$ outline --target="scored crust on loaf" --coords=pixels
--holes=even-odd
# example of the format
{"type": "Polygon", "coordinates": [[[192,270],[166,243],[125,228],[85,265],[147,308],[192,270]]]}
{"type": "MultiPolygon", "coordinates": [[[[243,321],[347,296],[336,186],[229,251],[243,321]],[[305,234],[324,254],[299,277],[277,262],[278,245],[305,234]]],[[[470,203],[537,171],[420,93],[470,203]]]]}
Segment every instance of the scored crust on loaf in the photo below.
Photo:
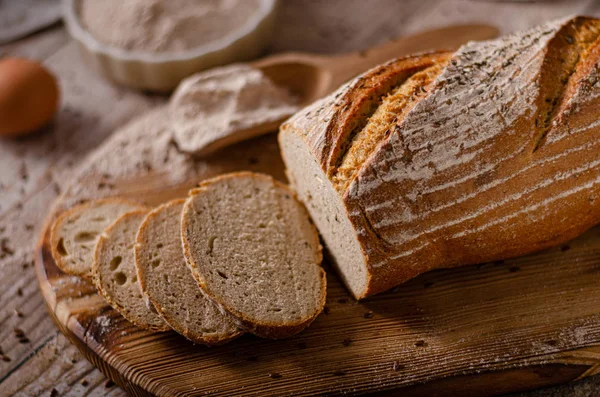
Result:
{"type": "Polygon", "coordinates": [[[345,283],[357,299],[381,292],[428,270],[495,260],[530,253],[569,240],[600,221],[600,166],[597,155],[600,145],[600,127],[597,118],[600,101],[600,19],[576,17],[551,22],[528,31],[485,42],[470,42],[449,57],[446,53],[425,54],[396,60],[367,72],[330,96],[299,112],[282,126],[279,139],[289,178],[316,223],[345,283]],[[397,78],[407,71],[411,78],[397,78]]]}
{"type": "Polygon", "coordinates": [[[137,276],[134,255],[135,238],[140,225],[147,215],[148,211],[144,209],[129,212],[122,215],[111,225],[106,230],[99,238],[94,255],[94,263],[92,268],[93,280],[98,290],[111,306],[118,311],[130,322],[141,328],[156,331],[166,331],[171,329],[156,312],[155,308],[144,297],[137,276]]]}
{"type": "Polygon", "coordinates": [[[196,280],[206,294],[232,316],[243,329],[262,337],[275,339],[292,336],[307,327],[324,308],[326,293],[325,271],[321,268],[322,253],[317,232],[302,204],[297,201],[293,192],[286,186],[265,175],[246,172],[240,172],[217,177],[201,183],[198,188],[191,191],[182,211],[182,237],[185,256],[196,280]]]}
{"type": "Polygon", "coordinates": [[[181,212],[186,199],[180,199],[163,204],[149,213],[138,230],[135,248],[135,258],[138,277],[142,290],[157,310],[159,315],[177,332],[196,343],[215,345],[226,343],[241,335],[241,331],[228,316],[221,313],[219,309],[210,299],[206,298],[196,282],[186,264],[181,243],[181,212]]]}
{"type": "Polygon", "coordinates": [[[348,137],[345,144],[340,146],[337,156],[330,159],[332,165],[336,166],[335,171],[332,175],[332,179],[335,189],[341,192],[345,191],[363,162],[376,150],[379,143],[391,133],[390,125],[400,119],[414,107],[416,103],[428,94],[436,77],[440,74],[450,58],[450,53],[439,53],[418,60],[412,59],[405,60],[406,63],[417,63],[413,66],[404,65],[399,68],[406,74],[398,73],[396,85],[391,88],[389,94],[371,103],[371,112],[363,117],[363,121],[348,137]]]}
{"type": "Polygon", "coordinates": [[[137,203],[118,198],[108,198],[78,205],[62,213],[55,221],[51,230],[50,243],[53,257],[60,269],[69,274],[86,277],[91,277],[91,271],[95,246],[100,236],[109,225],[126,212],[144,208],[143,206],[137,203]]]}

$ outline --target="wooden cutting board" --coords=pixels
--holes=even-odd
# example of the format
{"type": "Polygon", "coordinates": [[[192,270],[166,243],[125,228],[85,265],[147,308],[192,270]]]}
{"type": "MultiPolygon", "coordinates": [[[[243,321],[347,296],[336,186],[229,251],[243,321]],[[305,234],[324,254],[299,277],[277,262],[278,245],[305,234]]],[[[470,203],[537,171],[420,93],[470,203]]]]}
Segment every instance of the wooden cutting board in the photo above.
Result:
{"type": "MultiPolygon", "coordinates": [[[[174,333],[153,333],[137,329],[106,304],[89,282],[62,274],[52,260],[46,232],[39,246],[37,268],[41,288],[50,312],[59,328],[104,373],[133,395],[155,394],[162,396],[197,395],[270,395],[357,394],[401,388],[416,395],[491,395],[561,383],[598,373],[600,368],[600,229],[595,228],[568,245],[527,257],[507,261],[427,273],[391,291],[360,302],[354,301],[328,266],[328,287],[327,308],[308,330],[291,339],[278,341],[264,340],[248,335],[221,347],[209,348],[191,343],[174,333]]],[[[283,180],[283,166],[278,154],[275,136],[271,135],[239,145],[228,151],[226,157],[216,156],[203,162],[196,162],[165,147],[167,159],[159,158],[154,162],[170,165],[163,168],[151,161],[139,160],[148,154],[144,145],[128,146],[130,142],[141,140],[170,144],[158,119],[165,112],[160,109],[116,133],[90,161],[82,175],[57,205],[57,211],[81,200],[102,196],[109,192],[139,200],[151,205],[181,196],[198,181],[214,174],[240,169],[268,172],[283,180]],[[125,169],[142,164],[139,174],[111,175],[114,162],[121,162],[125,169]],[[124,146],[131,157],[125,158],[118,150],[124,146]]]]}
{"type": "MultiPolygon", "coordinates": [[[[326,310],[306,331],[289,340],[269,341],[246,335],[227,345],[211,348],[193,344],[174,333],[153,333],[137,329],[106,304],[88,281],[63,274],[56,266],[50,254],[47,231],[43,233],[37,252],[36,267],[43,296],[56,325],[98,368],[132,395],[182,396],[191,395],[352,395],[374,392],[415,395],[493,395],[566,382],[600,372],[600,228],[594,229],[567,245],[519,259],[427,273],[390,291],[358,303],[351,298],[328,265],[328,293],[326,310]]],[[[159,108],[117,131],[81,167],[80,174],[56,204],[48,225],[56,214],[78,202],[106,196],[124,196],[152,205],[183,195],[202,179],[226,172],[245,169],[268,173],[279,179],[286,180],[274,134],[243,143],[199,161],[182,154],[172,142],[165,108],[159,108]]]]}

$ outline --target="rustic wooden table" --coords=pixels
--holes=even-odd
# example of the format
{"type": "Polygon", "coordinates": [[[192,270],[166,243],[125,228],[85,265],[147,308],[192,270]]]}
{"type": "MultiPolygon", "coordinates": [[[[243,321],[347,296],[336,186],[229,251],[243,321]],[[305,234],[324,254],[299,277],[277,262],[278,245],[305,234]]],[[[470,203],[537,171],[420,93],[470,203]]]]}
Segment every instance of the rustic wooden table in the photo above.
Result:
{"type": "MultiPolygon", "coordinates": [[[[63,104],[54,124],[39,133],[25,139],[0,141],[0,396],[18,395],[25,396],[120,396],[126,394],[109,381],[82,356],[56,329],[46,311],[37,283],[32,264],[34,247],[50,205],[69,181],[79,162],[119,126],[165,99],[157,97],[150,100],[138,93],[114,86],[93,76],[80,59],[75,47],[62,26],[56,26],[21,40],[1,47],[0,52],[12,56],[21,56],[40,60],[58,76],[63,92],[63,104]],[[107,104],[102,98],[116,97],[118,101],[107,104]]],[[[366,48],[395,37],[427,29],[458,23],[486,22],[499,27],[503,33],[528,27],[549,19],[570,14],[584,14],[600,16],[600,2],[596,0],[519,2],[403,0],[287,0],[282,2],[276,31],[270,50],[274,52],[296,50],[326,53],[344,52],[366,48]]],[[[600,396],[600,378],[596,376],[580,382],[552,389],[530,392],[526,396],[600,396]]]]}

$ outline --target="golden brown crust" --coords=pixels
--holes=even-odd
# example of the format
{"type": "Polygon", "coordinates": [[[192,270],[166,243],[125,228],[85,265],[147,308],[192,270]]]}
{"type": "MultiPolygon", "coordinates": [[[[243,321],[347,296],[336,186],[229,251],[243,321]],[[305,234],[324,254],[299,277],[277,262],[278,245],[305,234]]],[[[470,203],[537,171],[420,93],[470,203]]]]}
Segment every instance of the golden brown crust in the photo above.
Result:
{"type": "Polygon", "coordinates": [[[428,94],[432,87],[434,82],[450,59],[450,53],[442,53],[428,57],[427,62],[419,56],[418,63],[408,57],[394,63],[397,74],[393,79],[393,83],[388,94],[383,95],[375,102],[376,108],[365,116],[360,116],[363,121],[354,127],[352,132],[348,134],[344,143],[339,145],[342,149],[333,161],[330,177],[337,191],[344,193],[360,169],[362,163],[376,151],[379,144],[392,133],[396,123],[402,120],[405,114],[411,110],[416,104],[428,94]],[[435,62],[431,63],[429,58],[434,58],[435,62]]]}
{"type": "MultiPolygon", "coordinates": [[[[269,339],[279,339],[292,336],[303,330],[313,322],[322,311],[325,305],[326,299],[326,275],[324,270],[320,267],[321,283],[321,294],[316,312],[312,315],[293,323],[281,324],[273,324],[265,322],[258,323],[250,319],[240,311],[226,305],[208,288],[202,276],[198,271],[193,271],[199,267],[193,260],[193,255],[191,254],[189,244],[185,238],[183,242],[184,255],[193,275],[206,297],[222,308],[225,313],[227,314],[243,329],[258,336],[269,339]]],[[[218,176],[204,181],[200,183],[198,188],[189,191],[189,196],[193,196],[202,193],[204,187],[219,181],[241,177],[266,178],[280,188],[284,189],[300,203],[295,192],[286,185],[265,174],[260,174],[252,172],[242,171],[218,176]]],[[[318,250],[318,260],[317,265],[321,267],[322,259],[322,247],[319,241],[319,236],[316,227],[311,223],[313,231],[314,243],[318,250]]],[[[182,217],[181,225],[182,235],[188,226],[186,217],[182,217]]],[[[308,212],[302,204],[303,211],[305,212],[307,219],[310,219],[308,212]]]]}
{"type": "Polygon", "coordinates": [[[382,97],[386,95],[396,86],[402,83],[411,76],[422,70],[444,61],[449,57],[450,53],[446,52],[434,52],[415,56],[410,56],[394,60],[370,70],[352,82],[351,88],[335,103],[336,110],[327,127],[325,144],[322,150],[321,164],[326,167],[329,176],[334,173],[340,159],[345,153],[352,138],[366,123],[369,117],[379,105],[382,97]]]}
{"type": "MultiPolygon", "coordinates": [[[[370,279],[365,291],[353,291],[358,299],[390,288],[428,270],[490,261],[534,252],[569,240],[600,221],[600,165],[597,154],[600,150],[600,126],[598,119],[600,104],[600,19],[577,17],[552,22],[530,31],[488,42],[469,43],[454,54],[427,94],[393,124],[393,129],[338,194],[358,239],[370,279]]],[[[288,133],[301,136],[326,175],[331,179],[344,145],[355,126],[365,122],[363,108],[373,95],[381,95],[379,88],[392,86],[383,81],[362,86],[363,77],[391,79],[384,71],[394,69],[394,76],[401,75],[409,63],[399,59],[377,68],[339,90],[339,98],[334,95],[298,113],[282,126],[280,140],[288,133]]],[[[423,62],[421,55],[414,62],[423,62]]]]}

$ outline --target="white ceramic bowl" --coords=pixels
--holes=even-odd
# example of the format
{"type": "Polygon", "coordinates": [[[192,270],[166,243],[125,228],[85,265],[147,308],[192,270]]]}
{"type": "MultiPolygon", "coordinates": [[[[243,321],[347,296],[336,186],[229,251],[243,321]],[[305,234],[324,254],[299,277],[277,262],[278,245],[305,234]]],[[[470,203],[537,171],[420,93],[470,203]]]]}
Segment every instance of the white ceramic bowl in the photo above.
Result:
{"type": "Polygon", "coordinates": [[[66,26],[72,37],[76,40],[84,58],[103,75],[120,84],[135,88],[159,92],[171,92],[181,80],[197,72],[214,67],[240,61],[246,61],[257,57],[269,42],[272,33],[277,0],[260,0],[259,9],[246,23],[219,40],[177,54],[137,52],[128,51],[101,43],[90,34],[81,24],[77,8],[80,0],[63,0],[63,12],[66,26]]]}

